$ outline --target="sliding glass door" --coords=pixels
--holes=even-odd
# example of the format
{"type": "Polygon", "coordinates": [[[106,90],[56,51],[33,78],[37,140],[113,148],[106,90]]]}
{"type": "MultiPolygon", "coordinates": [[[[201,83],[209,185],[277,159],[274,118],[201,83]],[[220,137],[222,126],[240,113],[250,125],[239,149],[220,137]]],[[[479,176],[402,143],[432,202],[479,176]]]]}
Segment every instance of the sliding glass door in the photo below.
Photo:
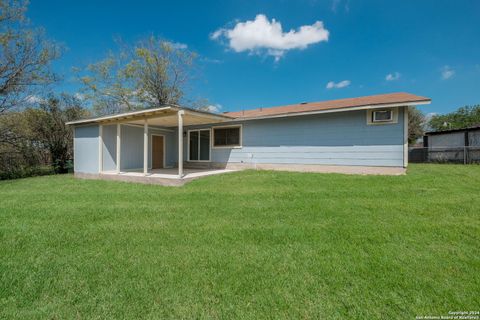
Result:
{"type": "Polygon", "coordinates": [[[191,161],[210,161],[210,129],[202,129],[200,130],[192,130],[188,131],[188,151],[189,149],[188,160],[191,161]]]}

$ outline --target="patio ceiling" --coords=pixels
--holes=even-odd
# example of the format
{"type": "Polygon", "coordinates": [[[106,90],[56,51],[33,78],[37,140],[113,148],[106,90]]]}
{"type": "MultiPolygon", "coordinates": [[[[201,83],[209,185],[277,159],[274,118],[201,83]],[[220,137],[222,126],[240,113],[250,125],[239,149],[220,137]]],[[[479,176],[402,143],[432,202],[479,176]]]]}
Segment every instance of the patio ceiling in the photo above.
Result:
{"type": "Polygon", "coordinates": [[[104,125],[122,123],[126,123],[143,125],[146,119],[148,119],[148,124],[153,126],[172,127],[176,127],[178,124],[178,111],[182,110],[184,111],[183,120],[183,124],[187,126],[192,125],[206,124],[223,122],[233,120],[232,117],[187,108],[167,106],[167,107],[137,111],[115,115],[75,121],[66,124],[71,125],[100,124],[104,125]]]}
{"type": "MultiPolygon", "coordinates": [[[[103,169],[103,129],[104,125],[116,125],[116,167],[115,172],[120,175],[122,137],[121,132],[122,124],[134,124],[143,126],[143,174],[148,175],[148,128],[153,126],[170,127],[178,127],[178,132],[183,132],[184,126],[203,124],[219,123],[234,120],[234,118],[228,116],[176,106],[166,106],[161,108],[149,109],[90,119],[68,122],[67,125],[84,125],[95,124],[99,125],[98,136],[98,142],[99,150],[98,155],[99,172],[101,173],[103,169]]],[[[178,177],[183,179],[183,134],[177,134],[178,144],[178,177]]]]}
{"type": "MultiPolygon", "coordinates": [[[[209,115],[195,113],[186,111],[183,117],[184,126],[216,123],[231,120],[231,118],[221,117],[213,117],[209,115]]],[[[176,127],[178,124],[178,117],[177,112],[172,112],[154,116],[148,118],[148,124],[151,126],[172,127],[176,127]]],[[[128,123],[135,124],[143,125],[144,121],[144,117],[140,119],[134,119],[128,120],[127,118],[128,123]]]]}

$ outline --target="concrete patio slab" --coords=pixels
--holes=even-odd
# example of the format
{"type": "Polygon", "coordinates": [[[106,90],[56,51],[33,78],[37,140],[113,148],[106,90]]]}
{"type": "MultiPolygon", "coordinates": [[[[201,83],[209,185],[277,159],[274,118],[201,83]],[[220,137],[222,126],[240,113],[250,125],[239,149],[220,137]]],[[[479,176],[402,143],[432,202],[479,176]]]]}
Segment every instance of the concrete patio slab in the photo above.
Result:
{"type": "Polygon", "coordinates": [[[118,181],[151,184],[157,184],[167,186],[181,186],[193,180],[203,177],[238,171],[237,170],[227,169],[214,170],[196,169],[184,169],[184,175],[181,179],[177,174],[178,170],[175,168],[167,168],[165,169],[158,169],[152,170],[146,175],[138,171],[125,171],[118,173],[112,171],[108,171],[97,174],[75,173],[75,177],[86,179],[97,179],[118,181]]]}

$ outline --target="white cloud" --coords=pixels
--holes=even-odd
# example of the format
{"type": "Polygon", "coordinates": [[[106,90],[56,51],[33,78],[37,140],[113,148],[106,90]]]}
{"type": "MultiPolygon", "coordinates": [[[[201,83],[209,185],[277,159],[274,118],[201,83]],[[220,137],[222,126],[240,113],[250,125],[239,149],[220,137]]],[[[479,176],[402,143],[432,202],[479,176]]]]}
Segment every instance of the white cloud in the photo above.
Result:
{"type": "Polygon", "coordinates": [[[29,104],[35,104],[40,103],[44,101],[45,100],[40,97],[35,95],[30,95],[25,98],[25,101],[29,104]]]}
{"type": "Polygon", "coordinates": [[[336,13],[339,5],[341,1],[342,0],[334,0],[332,1],[332,5],[331,7],[332,11],[336,13]]]}
{"type": "Polygon", "coordinates": [[[332,0],[331,10],[335,13],[339,12],[338,11],[338,9],[342,3],[343,1],[344,3],[344,10],[347,14],[349,12],[350,8],[349,4],[349,0],[344,1],[342,0],[332,0]]]}
{"type": "Polygon", "coordinates": [[[329,40],[329,31],[324,28],[323,22],[317,21],[311,25],[305,25],[300,27],[296,30],[291,30],[287,32],[283,32],[282,25],[273,18],[270,22],[265,15],[260,14],[255,17],[255,20],[250,20],[243,22],[239,22],[231,29],[222,28],[217,30],[210,35],[210,39],[217,40],[224,38],[228,40],[228,46],[236,52],[242,52],[247,51],[251,53],[264,53],[274,57],[277,62],[287,51],[294,49],[306,49],[309,45],[329,40]]]}
{"type": "Polygon", "coordinates": [[[425,122],[427,122],[434,116],[438,115],[438,113],[434,112],[429,112],[431,113],[427,113],[424,118],[425,118],[425,122]]]}
{"type": "Polygon", "coordinates": [[[455,73],[455,72],[450,66],[446,65],[441,69],[441,78],[444,80],[446,80],[452,77],[455,73]]]}
{"type": "Polygon", "coordinates": [[[344,88],[350,85],[351,83],[352,82],[348,80],[344,80],[337,83],[336,83],[332,81],[328,82],[326,86],[327,89],[337,89],[344,88]]]}
{"type": "Polygon", "coordinates": [[[85,95],[81,93],[78,93],[78,92],[74,94],[74,97],[79,100],[81,101],[85,100],[85,95]]]}
{"type": "Polygon", "coordinates": [[[394,72],[394,73],[387,74],[385,78],[385,80],[389,81],[393,81],[398,80],[401,76],[402,75],[398,72],[394,72]]]}
{"type": "Polygon", "coordinates": [[[211,58],[206,57],[201,60],[207,63],[218,64],[224,63],[223,62],[223,60],[211,58]]]}
{"type": "Polygon", "coordinates": [[[200,108],[204,111],[215,113],[219,113],[222,108],[223,107],[219,104],[215,104],[213,105],[209,105],[202,108],[200,108]]]}
{"type": "Polygon", "coordinates": [[[183,50],[188,48],[188,45],[183,43],[177,42],[169,42],[169,43],[174,49],[178,49],[183,50]]]}
{"type": "Polygon", "coordinates": [[[222,34],[227,30],[223,28],[216,30],[215,32],[211,33],[210,37],[212,40],[216,40],[222,36],[222,34]]]}

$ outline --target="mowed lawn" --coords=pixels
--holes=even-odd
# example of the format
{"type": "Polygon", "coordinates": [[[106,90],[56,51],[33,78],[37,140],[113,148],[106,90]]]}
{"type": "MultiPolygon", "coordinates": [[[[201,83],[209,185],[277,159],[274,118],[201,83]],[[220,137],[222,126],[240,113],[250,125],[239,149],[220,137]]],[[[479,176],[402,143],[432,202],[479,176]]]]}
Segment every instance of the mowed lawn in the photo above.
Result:
{"type": "Polygon", "coordinates": [[[480,166],[446,165],[411,165],[407,176],[360,176],[259,171],[247,171],[208,177],[179,188],[103,181],[78,180],[69,175],[42,177],[0,182],[0,318],[37,319],[117,319],[226,318],[385,319],[410,319],[422,315],[444,315],[451,311],[480,310],[480,166]]]}

